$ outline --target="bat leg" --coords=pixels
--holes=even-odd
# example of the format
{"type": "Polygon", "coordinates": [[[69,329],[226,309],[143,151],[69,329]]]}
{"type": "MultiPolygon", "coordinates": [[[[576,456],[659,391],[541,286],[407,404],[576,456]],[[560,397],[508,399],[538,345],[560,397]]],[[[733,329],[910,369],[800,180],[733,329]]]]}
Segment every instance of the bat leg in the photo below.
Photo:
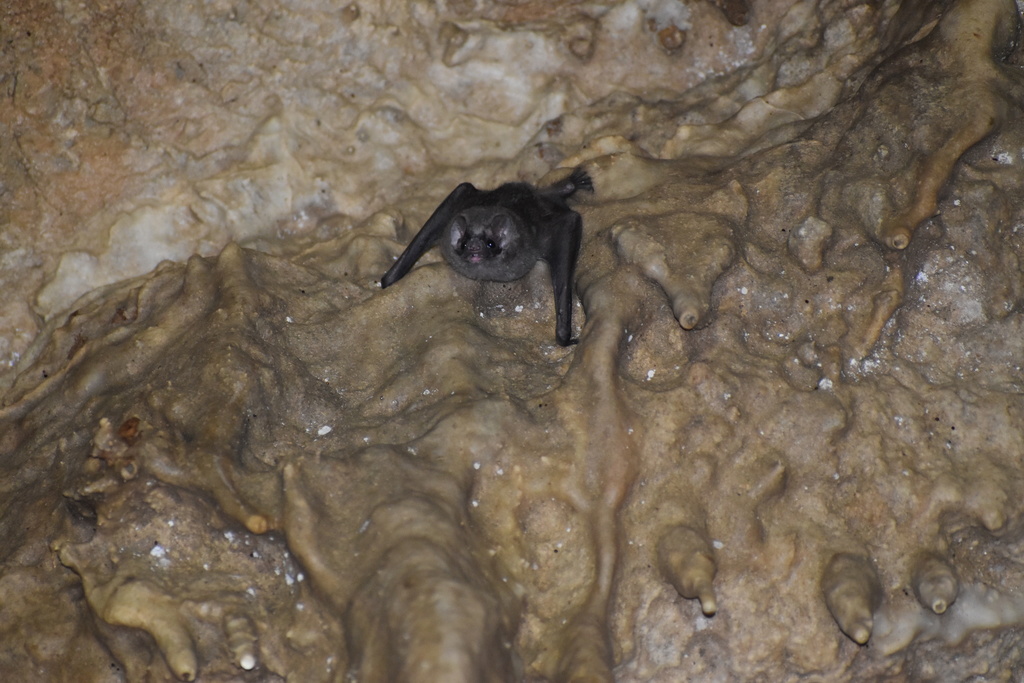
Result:
{"type": "Polygon", "coordinates": [[[463,183],[456,187],[436,209],[397,260],[381,278],[381,287],[386,288],[406,275],[426,250],[433,246],[458,213],[474,203],[481,193],[471,183],[463,183]]]}
{"type": "Polygon", "coordinates": [[[553,287],[556,313],[556,341],[562,346],[568,346],[577,343],[576,339],[571,338],[572,330],[572,296],[576,264],[578,258],[582,237],[582,218],[575,212],[569,212],[559,222],[552,226],[548,253],[545,259],[549,264],[553,287]]]}

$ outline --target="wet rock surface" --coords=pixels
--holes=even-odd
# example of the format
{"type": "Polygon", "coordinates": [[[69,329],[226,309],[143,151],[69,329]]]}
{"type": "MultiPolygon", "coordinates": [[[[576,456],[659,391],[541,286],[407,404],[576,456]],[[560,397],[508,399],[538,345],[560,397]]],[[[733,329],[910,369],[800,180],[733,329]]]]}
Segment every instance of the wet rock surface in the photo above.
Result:
{"type": "MultiPolygon", "coordinates": [[[[438,163],[436,195],[338,199],[303,204],[283,188],[315,187],[304,151],[279,143],[302,117],[280,109],[224,164],[193,183],[188,161],[178,187],[145,209],[163,218],[186,206],[194,226],[221,225],[202,254],[93,291],[51,319],[9,383],[0,416],[0,670],[51,680],[597,681],[959,679],[1015,675],[1024,616],[1020,560],[1024,390],[1022,317],[1023,76],[1016,65],[1017,7],[1009,1],[964,0],[948,4],[790,5],[758,60],[657,104],[644,83],[605,98],[587,72],[579,80],[589,95],[541,128],[517,114],[523,152],[509,162],[469,159],[479,179],[581,165],[594,179],[595,193],[573,201],[586,226],[576,285],[578,346],[556,346],[550,286],[543,264],[520,282],[492,283],[462,279],[435,256],[384,292],[376,282],[447,189],[454,133],[373,139],[424,143],[404,161],[418,173],[438,163]],[[300,204],[313,218],[289,240],[217,245],[252,219],[286,216],[300,204]]],[[[642,3],[586,14],[575,5],[508,4],[494,17],[470,3],[452,3],[418,18],[438,30],[438,60],[449,69],[481,63],[495,44],[536,34],[564,46],[568,58],[599,65],[616,23],[642,13],[656,59],[694,58],[682,11],[670,3],[642,3]]],[[[760,25],[759,5],[704,2],[722,32],[760,25]]],[[[385,5],[348,5],[324,34],[386,15],[385,5]]],[[[61,264],[36,303],[54,309],[72,271],[61,264]]],[[[110,105],[89,115],[131,139],[132,121],[110,105]]],[[[265,33],[293,45],[299,20],[275,15],[265,33]]],[[[403,129],[409,101],[366,115],[403,129]]],[[[367,141],[383,183],[397,172],[367,141]]],[[[237,21],[255,8],[223,6],[237,21]]]]}

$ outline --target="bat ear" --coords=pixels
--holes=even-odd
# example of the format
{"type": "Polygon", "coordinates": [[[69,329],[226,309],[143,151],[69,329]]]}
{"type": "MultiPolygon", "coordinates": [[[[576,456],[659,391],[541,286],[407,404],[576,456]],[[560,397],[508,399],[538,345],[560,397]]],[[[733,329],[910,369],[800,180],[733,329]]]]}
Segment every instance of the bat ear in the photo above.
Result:
{"type": "Polygon", "coordinates": [[[496,237],[501,244],[505,245],[509,244],[518,233],[518,229],[513,217],[509,213],[502,212],[495,215],[491,220],[488,226],[493,237],[496,237]]]}
{"type": "Polygon", "coordinates": [[[461,213],[451,222],[450,235],[450,245],[454,248],[461,242],[467,231],[468,227],[467,219],[461,213]]]}

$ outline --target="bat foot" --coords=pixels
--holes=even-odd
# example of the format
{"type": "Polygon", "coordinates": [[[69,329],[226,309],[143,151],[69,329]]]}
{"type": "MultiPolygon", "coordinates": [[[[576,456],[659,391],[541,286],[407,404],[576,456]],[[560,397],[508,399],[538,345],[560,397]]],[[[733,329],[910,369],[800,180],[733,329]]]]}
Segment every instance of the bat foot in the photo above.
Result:
{"type": "Polygon", "coordinates": [[[573,184],[573,191],[582,189],[594,193],[594,189],[593,182],[589,174],[581,168],[576,168],[569,177],[570,182],[573,184]]]}

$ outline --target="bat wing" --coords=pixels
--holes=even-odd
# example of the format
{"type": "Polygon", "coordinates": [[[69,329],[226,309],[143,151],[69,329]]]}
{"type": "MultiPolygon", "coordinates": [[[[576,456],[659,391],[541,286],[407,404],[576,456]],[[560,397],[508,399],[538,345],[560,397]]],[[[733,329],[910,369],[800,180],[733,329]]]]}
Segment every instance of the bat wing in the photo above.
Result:
{"type": "Polygon", "coordinates": [[[459,212],[474,204],[482,193],[469,183],[462,183],[453,190],[444,201],[440,204],[396,261],[381,279],[381,288],[386,288],[406,275],[425,251],[434,245],[459,212]]]}
{"type": "Polygon", "coordinates": [[[579,214],[573,211],[567,211],[560,216],[548,227],[550,231],[544,257],[548,263],[553,285],[556,313],[556,341],[563,346],[573,345],[577,341],[571,338],[572,292],[576,265],[582,238],[582,220],[579,214]]]}

